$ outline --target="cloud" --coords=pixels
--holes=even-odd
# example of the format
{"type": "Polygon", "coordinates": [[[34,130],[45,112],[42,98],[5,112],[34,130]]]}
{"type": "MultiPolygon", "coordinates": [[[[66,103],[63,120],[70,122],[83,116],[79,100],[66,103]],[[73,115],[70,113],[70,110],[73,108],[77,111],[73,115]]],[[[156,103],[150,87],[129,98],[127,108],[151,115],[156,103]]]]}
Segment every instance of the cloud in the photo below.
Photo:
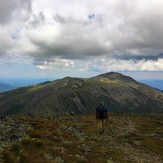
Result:
{"type": "Polygon", "coordinates": [[[114,58],[126,60],[152,60],[157,61],[159,59],[163,58],[163,53],[157,54],[153,53],[156,55],[148,55],[148,53],[146,54],[145,52],[144,54],[136,53],[136,55],[135,55],[131,52],[129,53],[127,53],[123,55],[123,54],[115,56],[117,55],[114,55],[114,58]],[[131,55],[132,54],[134,55],[131,55]]]}
{"type": "MultiPolygon", "coordinates": [[[[30,16],[31,8],[31,0],[0,0],[0,34],[1,38],[0,43],[0,56],[2,56],[10,54],[15,55],[16,50],[17,52],[18,42],[18,36],[22,29],[21,28],[22,26],[29,17],[30,16]]],[[[21,45],[21,47],[23,43],[22,41],[21,45]]]]}
{"type": "Polygon", "coordinates": [[[74,62],[70,60],[62,59],[56,59],[50,62],[45,61],[43,62],[39,62],[37,61],[33,64],[35,64],[37,69],[45,70],[48,69],[62,69],[66,70],[71,69],[74,67],[74,62]]]}
{"type": "Polygon", "coordinates": [[[89,62],[88,65],[87,70],[91,71],[100,72],[118,71],[135,71],[139,70],[140,71],[163,71],[163,59],[153,60],[119,60],[112,58],[114,59],[106,58],[108,57],[104,57],[102,58],[98,58],[94,60],[89,62]]]}
{"type": "Polygon", "coordinates": [[[0,56],[3,56],[7,54],[12,53],[12,51],[16,45],[15,41],[12,39],[12,29],[10,28],[6,28],[2,26],[0,26],[0,37],[1,35],[0,44],[0,56]]]}
{"type": "Polygon", "coordinates": [[[38,28],[32,28],[27,31],[27,37],[33,45],[37,47],[38,51],[34,53],[34,56],[41,57],[58,57],[70,59],[81,59],[93,56],[105,55],[121,59],[133,58],[134,59],[155,59],[161,57],[160,53],[163,51],[162,45],[163,39],[163,25],[162,21],[163,15],[162,9],[163,5],[162,1],[158,0],[157,3],[152,1],[134,1],[130,2],[126,0],[122,2],[121,0],[115,1],[107,1],[103,0],[102,2],[90,3],[91,2],[83,3],[75,1],[72,7],[68,6],[69,10],[76,6],[71,12],[66,10],[65,5],[61,6],[58,2],[57,10],[52,14],[54,19],[49,20],[46,14],[40,12],[33,22],[33,24],[39,24],[38,28]],[[85,11],[81,10],[85,7],[85,11]]]}
{"type": "Polygon", "coordinates": [[[0,0],[0,6],[3,6],[0,12],[0,29],[4,39],[0,41],[0,55],[4,55],[13,53],[22,56],[29,56],[33,58],[33,63],[38,69],[63,68],[73,68],[75,66],[84,72],[86,69],[76,64],[79,60],[89,65],[88,69],[104,71],[106,66],[108,70],[152,70],[162,70],[161,64],[163,56],[163,5],[163,1],[159,0],[155,1],[151,0],[135,0],[131,1],[127,0],[107,0],[83,1],[73,0],[69,1],[63,0],[25,0],[8,0],[4,1],[0,0]],[[108,63],[101,62],[100,59],[104,59],[108,63]],[[6,31],[3,33],[3,28],[6,31]]]}
{"type": "Polygon", "coordinates": [[[0,24],[4,24],[10,21],[10,20],[15,18],[16,16],[21,17],[23,16],[24,17],[27,11],[31,10],[31,0],[0,0],[0,24]]]}

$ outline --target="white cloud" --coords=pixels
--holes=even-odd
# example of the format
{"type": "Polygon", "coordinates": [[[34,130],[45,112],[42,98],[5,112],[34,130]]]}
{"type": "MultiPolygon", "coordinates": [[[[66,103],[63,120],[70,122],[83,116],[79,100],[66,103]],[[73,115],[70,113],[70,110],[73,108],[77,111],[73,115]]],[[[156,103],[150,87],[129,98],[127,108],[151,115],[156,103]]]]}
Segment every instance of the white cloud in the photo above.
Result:
{"type": "Polygon", "coordinates": [[[10,38],[13,36],[10,36],[11,31],[7,31],[9,30],[2,27],[0,27],[0,34],[1,38],[0,43],[0,55],[5,55],[5,54],[10,52],[10,50],[14,48],[15,44],[15,42],[10,38]]]}
{"type": "Polygon", "coordinates": [[[35,19],[39,26],[26,30],[27,34],[26,37],[40,50],[34,54],[43,57],[52,56],[54,57],[59,56],[62,58],[69,58],[73,59],[82,58],[86,58],[90,56],[95,56],[104,55],[104,54],[122,58],[129,54],[132,57],[141,55],[148,56],[155,55],[163,51],[162,45],[163,37],[162,21],[157,21],[163,19],[163,13],[162,9],[163,5],[163,1],[159,0],[156,2],[144,0],[143,2],[139,0],[131,2],[127,0],[123,1],[122,0],[112,1],[114,0],[106,1],[106,0],[90,2],[85,0],[81,2],[74,0],[70,3],[66,1],[52,1],[50,0],[45,3],[45,1],[40,1],[34,0],[34,7],[38,15],[35,19]],[[90,15],[94,16],[90,20],[90,15]]]}
{"type": "Polygon", "coordinates": [[[105,58],[98,58],[93,61],[91,61],[90,60],[89,65],[87,70],[92,71],[104,72],[115,71],[138,71],[136,70],[143,71],[163,71],[163,59],[155,60],[157,61],[151,60],[134,60],[136,61],[130,60],[119,60],[112,58],[112,59],[104,57],[105,58]]]}
{"type": "Polygon", "coordinates": [[[35,64],[37,69],[45,70],[48,69],[61,69],[68,70],[74,68],[74,62],[70,60],[62,59],[55,59],[55,61],[54,59],[52,63],[52,61],[50,62],[45,61],[43,62],[38,62],[38,60],[35,64]]]}
{"type": "Polygon", "coordinates": [[[0,0],[0,34],[3,38],[0,42],[0,56],[9,54],[18,57],[29,56],[33,58],[34,65],[39,69],[73,69],[75,67],[81,71],[92,70],[111,71],[126,70],[133,71],[137,70],[144,71],[156,71],[158,70],[163,71],[162,65],[163,51],[163,1],[159,0],[155,1],[151,0],[135,0],[131,1],[127,0],[110,0],[92,1],[82,0],[84,1],[72,0],[68,1],[64,0],[4,0],[0,0]],[[81,61],[79,65],[77,64],[79,60],[81,61]]]}

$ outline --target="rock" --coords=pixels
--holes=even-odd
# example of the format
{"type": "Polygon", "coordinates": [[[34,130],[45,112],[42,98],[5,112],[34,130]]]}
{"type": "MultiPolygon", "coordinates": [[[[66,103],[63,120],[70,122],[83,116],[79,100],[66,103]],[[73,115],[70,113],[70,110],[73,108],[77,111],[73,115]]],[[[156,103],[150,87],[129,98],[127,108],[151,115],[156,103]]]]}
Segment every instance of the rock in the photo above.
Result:
{"type": "Polygon", "coordinates": [[[60,157],[56,157],[54,160],[55,163],[64,163],[64,160],[60,157]]]}
{"type": "Polygon", "coordinates": [[[53,159],[53,156],[50,154],[45,154],[44,157],[45,160],[49,161],[53,159]]]}
{"type": "Polygon", "coordinates": [[[135,140],[133,143],[133,145],[139,146],[143,145],[143,142],[141,141],[135,140]]]}
{"type": "Polygon", "coordinates": [[[4,163],[4,160],[0,158],[0,163],[4,163]]]}
{"type": "Polygon", "coordinates": [[[86,154],[87,154],[87,153],[92,151],[92,147],[91,147],[87,145],[83,144],[81,147],[81,151],[86,154]]]}
{"type": "Polygon", "coordinates": [[[76,129],[72,127],[68,127],[67,130],[68,131],[74,133],[76,132],[76,129]]]}
{"type": "Polygon", "coordinates": [[[159,132],[154,132],[156,133],[151,134],[151,136],[159,139],[163,138],[163,133],[159,132]]]}
{"type": "Polygon", "coordinates": [[[0,134],[1,132],[0,139],[0,149],[3,148],[10,146],[16,142],[20,141],[25,135],[25,132],[28,127],[29,129],[29,125],[21,124],[23,123],[19,121],[12,117],[2,116],[0,116],[0,134]]]}
{"type": "Polygon", "coordinates": [[[63,147],[53,147],[54,150],[57,150],[61,152],[59,153],[65,153],[66,149],[63,147]]]}
{"type": "Polygon", "coordinates": [[[76,113],[72,111],[71,113],[70,111],[70,115],[76,115],[76,113]]]}
{"type": "Polygon", "coordinates": [[[116,163],[112,160],[110,159],[105,162],[107,163],[116,163]]]}
{"type": "Polygon", "coordinates": [[[72,127],[69,127],[68,126],[67,131],[71,133],[81,141],[84,141],[85,139],[85,138],[84,135],[85,137],[84,133],[78,131],[76,128],[72,127]]]}

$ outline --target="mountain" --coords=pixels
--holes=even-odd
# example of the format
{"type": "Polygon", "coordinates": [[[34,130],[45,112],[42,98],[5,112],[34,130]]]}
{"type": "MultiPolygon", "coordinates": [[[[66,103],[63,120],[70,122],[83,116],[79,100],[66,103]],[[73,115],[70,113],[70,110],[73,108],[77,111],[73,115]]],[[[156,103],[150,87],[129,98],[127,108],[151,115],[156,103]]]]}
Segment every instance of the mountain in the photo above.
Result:
{"type": "Polygon", "coordinates": [[[111,72],[110,73],[102,74],[98,76],[86,79],[82,78],[76,78],[66,77],[62,79],[53,81],[46,82],[31,86],[21,88],[0,94],[0,114],[10,115],[15,114],[35,114],[33,115],[58,114],[75,113],[77,114],[94,113],[96,108],[102,100],[109,108],[109,112],[124,113],[158,113],[163,112],[163,93],[147,85],[138,82],[128,76],[125,76],[119,73],[111,72]]]}
{"type": "Polygon", "coordinates": [[[14,89],[15,87],[12,86],[4,83],[0,83],[0,92],[3,92],[14,89]]]}

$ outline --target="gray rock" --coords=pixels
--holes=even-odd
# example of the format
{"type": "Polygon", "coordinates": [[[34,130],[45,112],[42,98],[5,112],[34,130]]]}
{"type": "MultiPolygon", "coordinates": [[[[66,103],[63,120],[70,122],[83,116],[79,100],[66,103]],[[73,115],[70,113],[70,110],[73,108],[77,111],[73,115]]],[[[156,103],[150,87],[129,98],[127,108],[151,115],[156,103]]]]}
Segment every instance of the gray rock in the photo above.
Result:
{"type": "Polygon", "coordinates": [[[57,150],[61,152],[59,153],[65,153],[66,149],[63,147],[53,147],[54,150],[57,150]]]}
{"type": "Polygon", "coordinates": [[[0,140],[0,147],[2,148],[6,148],[4,147],[10,146],[14,143],[23,140],[21,139],[25,136],[25,132],[28,126],[29,129],[29,125],[25,125],[20,122],[14,118],[10,117],[2,116],[0,118],[0,133],[1,131],[0,140]]]}
{"type": "Polygon", "coordinates": [[[70,115],[76,115],[76,113],[72,111],[71,113],[70,111],[70,115]]]}
{"type": "Polygon", "coordinates": [[[60,157],[56,157],[54,160],[55,163],[64,163],[64,160],[60,157]]]}
{"type": "Polygon", "coordinates": [[[0,158],[0,163],[4,163],[4,160],[0,158]]]}
{"type": "Polygon", "coordinates": [[[83,144],[81,147],[81,151],[86,154],[87,154],[87,153],[92,151],[92,147],[91,147],[87,145],[83,144]]]}
{"type": "Polygon", "coordinates": [[[133,143],[134,145],[139,146],[143,145],[143,142],[141,141],[135,140],[133,143]]]}
{"type": "Polygon", "coordinates": [[[44,159],[49,161],[53,159],[53,156],[50,154],[45,154],[44,157],[44,159]]]}
{"type": "Polygon", "coordinates": [[[107,163],[116,163],[112,160],[110,159],[105,162],[107,163]]]}

